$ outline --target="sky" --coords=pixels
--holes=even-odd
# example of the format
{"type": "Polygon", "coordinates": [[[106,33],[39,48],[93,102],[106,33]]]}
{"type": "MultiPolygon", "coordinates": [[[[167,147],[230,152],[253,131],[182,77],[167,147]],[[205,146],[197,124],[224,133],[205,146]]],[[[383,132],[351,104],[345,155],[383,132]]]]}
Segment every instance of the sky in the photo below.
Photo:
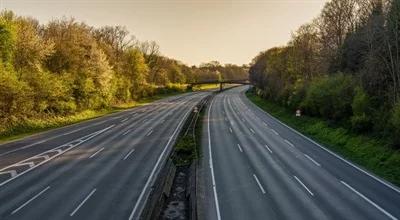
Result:
{"type": "Polygon", "coordinates": [[[290,40],[291,34],[301,25],[310,21],[318,15],[327,0],[187,0],[40,0],[0,0],[1,9],[13,10],[17,15],[34,17],[44,24],[50,20],[65,17],[73,17],[92,26],[98,27],[106,25],[118,25],[125,26],[138,40],[153,40],[157,42],[163,55],[179,60],[189,65],[197,65],[217,59],[221,63],[248,64],[258,53],[271,47],[284,45],[290,40]]]}

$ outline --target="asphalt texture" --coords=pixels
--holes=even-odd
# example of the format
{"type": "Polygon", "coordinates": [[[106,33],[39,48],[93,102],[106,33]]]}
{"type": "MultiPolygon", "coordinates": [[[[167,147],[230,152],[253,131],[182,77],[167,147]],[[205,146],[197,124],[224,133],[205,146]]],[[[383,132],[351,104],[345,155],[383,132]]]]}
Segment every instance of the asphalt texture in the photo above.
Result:
{"type": "Polygon", "coordinates": [[[203,98],[209,94],[208,92],[198,92],[175,96],[160,100],[145,106],[132,109],[42,133],[6,144],[0,145],[0,219],[36,220],[75,219],[106,219],[137,219],[142,210],[150,192],[155,178],[166,159],[185,118],[194,106],[203,98]]]}
{"type": "Polygon", "coordinates": [[[337,155],[324,147],[293,130],[268,114],[249,101],[244,93],[248,87],[242,86],[221,93],[215,96],[207,111],[203,126],[201,173],[201,189],[199,195],[200,212],[204,219],[253,219],[308,219],[347,219],[351,220],[362,219],[400,219],[400,190],[396,187],[337,155]]]}

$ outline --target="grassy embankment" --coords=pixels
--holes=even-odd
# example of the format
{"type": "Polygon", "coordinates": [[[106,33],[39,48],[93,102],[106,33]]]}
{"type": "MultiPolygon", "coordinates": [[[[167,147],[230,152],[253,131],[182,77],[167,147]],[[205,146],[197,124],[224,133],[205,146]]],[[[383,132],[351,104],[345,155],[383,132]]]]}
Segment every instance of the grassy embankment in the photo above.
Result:
{"type": "Polygon", "coordinates": [[[327,147],[337,153],[371,171],[377,175],[399,186],[400,186],[400,151],[392,148],[384,142],[364,135],[357,134],[343,127],[335,127],[329,126],[327,122],[322,119],[307,116],[295,117],[294,113],[286,108],[272,102],[270,102],[252,93],[249,92],[245,94],[251,101],[275,117],[302,133],[327,147]]]}
{"type": "MultiPolygon", "coordinates": [[[[108,114],[127,109],[141,106],[167,97],[184,93],[189,91],[184,91],[182,92],[169,92],[164,94],[160,94],[149,97],[144,98],[139,101],[113,106],[111,108],[100,110],[86,110],[72,115],[64,116],[55,116],[44,118],[28,119],[23,122],[19,123],[12,127],[5,130],[0,130],[0,143],[22,138],[31,135],[41,132],[60,127],[103,116],[108,114]]],[[[202,90],[219,88],[217,84],[211,84],[209,85],[199,85],[192,89],[195,91],[202,90]]]]}

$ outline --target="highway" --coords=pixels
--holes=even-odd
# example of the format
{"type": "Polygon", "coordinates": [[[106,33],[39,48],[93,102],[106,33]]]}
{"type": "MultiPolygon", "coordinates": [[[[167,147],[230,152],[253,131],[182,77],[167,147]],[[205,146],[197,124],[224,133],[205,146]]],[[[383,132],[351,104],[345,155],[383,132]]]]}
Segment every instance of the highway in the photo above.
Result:
{"type": "Polygon", "coordinates": [[[155,177],[166,158],[182,125],[184,120],[194,105],[209,93],[205,92],[189,93],[160,100],[151,104],[99,118],[42,133],[17,141],[6,144],[0,145],[0,219],[52,220],[57,219],[106,219],[137,219],[147,199],[155,177]]]}
{"type": "Polygon", "coordinates": [[[248,86],[241,86],[221,93],[215,96],[207,112],[203,127],[202,143],[203,147],[203,157],[201,164],[202,188],[199,195],[200,210],[204,219],[297,219],[352,219],[400,219],[400,189],[378,178],[361,168],[335,154],[324,147],[301,135],[280,122],[257,107],[246,98],[244,92],[248,86]]]}

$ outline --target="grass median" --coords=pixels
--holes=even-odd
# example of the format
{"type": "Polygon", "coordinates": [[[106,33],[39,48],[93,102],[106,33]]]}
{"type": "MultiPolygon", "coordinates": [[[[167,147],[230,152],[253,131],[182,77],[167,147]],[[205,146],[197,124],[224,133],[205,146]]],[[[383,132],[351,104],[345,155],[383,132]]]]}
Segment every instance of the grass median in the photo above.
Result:
{"type": "Polygon", "coordinates": [[[250,100],[262,109],[291,127],[305,135],[322,144],[328,148],[348,159],[360,165],[370,171],[400,187],[400,151],[392,148],[385,142],[375,138],[364,135],[357,134],[348,129],[341,127],[335,127],[329,126],[325,120],[319,118],[304,116],[296,118],[295,113],[284,107],[260,97],[251,92],[247,92],[246,95],[250,100]]]}

